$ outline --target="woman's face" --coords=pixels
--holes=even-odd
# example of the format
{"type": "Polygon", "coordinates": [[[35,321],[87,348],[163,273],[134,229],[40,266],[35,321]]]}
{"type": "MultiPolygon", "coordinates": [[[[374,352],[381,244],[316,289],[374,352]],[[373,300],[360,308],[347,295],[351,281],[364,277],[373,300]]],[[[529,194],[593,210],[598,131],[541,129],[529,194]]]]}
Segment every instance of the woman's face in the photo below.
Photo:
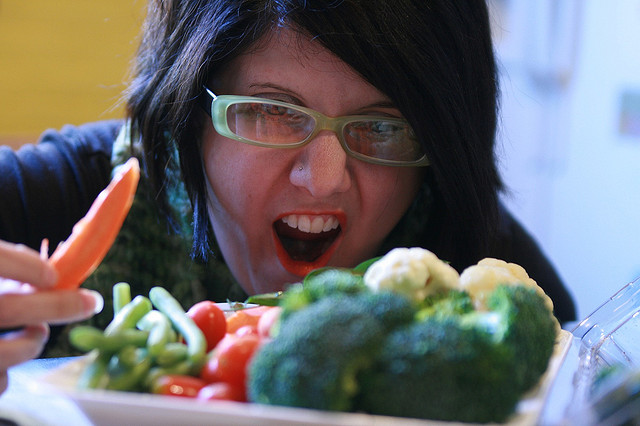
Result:
{"type": "MultiPolygon", "coordinates": [[[[420,185],[422,175],[420,168],[373,165],[348,156],[342,148],[335,133],[324,129],[304,148],[278,149],[252,146],[217,135],[210,120],[205,127],[202,150],[208,185],[208,211],[218,244],[231,271],[249,294],[277,291],[300,279],[312,269],[328,265],[350,267],[374,256],[381,243],[409,207],[420,185]]],[[[364,80],[330,52],[308,38],[290,30],[281,29],[250,52],[235,59],[211,86],[216,94],[246,95],[279,100],[311,108],[331,117],[358,114],[402,117],[386,96],[364,80]]]]}

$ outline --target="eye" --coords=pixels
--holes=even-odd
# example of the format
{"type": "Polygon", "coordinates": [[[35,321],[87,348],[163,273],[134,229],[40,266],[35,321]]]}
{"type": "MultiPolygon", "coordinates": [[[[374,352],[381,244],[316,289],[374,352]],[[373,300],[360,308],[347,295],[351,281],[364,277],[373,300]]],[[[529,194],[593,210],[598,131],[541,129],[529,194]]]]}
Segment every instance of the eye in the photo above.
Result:
{"type": "Polygon", "coordinates": [[[252,104],[252,108],[256,113],[261,114],[273,116],[283,116],[288,114],[290,115],[292,111],[285,107],[272,104],[254,103],[256,104],[252,104]]]}

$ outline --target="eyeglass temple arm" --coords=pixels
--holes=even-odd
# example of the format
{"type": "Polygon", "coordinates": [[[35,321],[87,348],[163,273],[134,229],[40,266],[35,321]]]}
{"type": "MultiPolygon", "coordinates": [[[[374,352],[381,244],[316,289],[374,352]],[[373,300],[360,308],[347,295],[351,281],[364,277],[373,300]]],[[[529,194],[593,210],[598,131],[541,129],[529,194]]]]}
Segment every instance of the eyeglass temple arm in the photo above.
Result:
{"type": "Polygon", "coordinates": [[[203,85],[203,90],[198,99],[198,103],[200,107],[204,109],[207,114],[211,115],[211,109],[212,103],[216,96],[210,89],[203,85]]]}

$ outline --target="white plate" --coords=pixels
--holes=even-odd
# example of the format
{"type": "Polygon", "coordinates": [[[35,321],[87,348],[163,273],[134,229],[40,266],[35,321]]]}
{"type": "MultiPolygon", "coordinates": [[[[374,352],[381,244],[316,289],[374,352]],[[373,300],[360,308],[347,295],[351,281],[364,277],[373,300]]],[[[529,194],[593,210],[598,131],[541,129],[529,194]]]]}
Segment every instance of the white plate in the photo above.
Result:
{"type": "MultiPolygon", "coordinates": [[[[158,426],[163,425],[208,424],[239,425],[314,425],[318,426],[341,425],[389,425],[408,426],[428,423],[435,425],[451,425],[452,423],[370,415],[355,413],[337,413],[305,409],[271,406],[247,403],[223,402],[204,402],[191,399],[147,394],[98,390],[76,390],[75,384],[87,361],[85,357],[70,362],[39,379],[37,383],[37,390],[67,395],[96,425],[118,425],[129,424],[158,426]]],[[[572,333],[562,330],[548,368],[539,385],[525,396],[519,404],[508,425],[531,425],[537,422],[545,402],[545,398],[570,345],[572,333]]]]}

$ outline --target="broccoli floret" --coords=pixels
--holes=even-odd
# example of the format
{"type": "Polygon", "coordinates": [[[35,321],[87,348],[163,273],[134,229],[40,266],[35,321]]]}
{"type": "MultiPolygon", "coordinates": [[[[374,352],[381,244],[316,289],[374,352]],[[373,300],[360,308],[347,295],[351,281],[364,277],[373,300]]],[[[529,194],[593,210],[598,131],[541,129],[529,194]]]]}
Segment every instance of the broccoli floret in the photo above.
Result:
{"type": "Polygon", "coordinates": [[[470,296],[467,292],[458,290],[450,290],[433,294],[425,298],[425,299],[422,303],[422,308],[418,314],[418,319],[423,319],[429,316],[437,315],[446,316],[454,314],[457,315],[468,313],[474,310],[473,302],[470,296]]]}
{"type": "Polygon", "coordinates": [[[483,327],[463,327],[457,317],[434,316],[401,328],[391,333],[382,346],[382,350],[373,368],[364,371],[360,378],[362,392],[359,396],[356,408],[374,414],[453,421],[475,422],[503,421],[512,411],[520,396],[503,385],[508,382],[512,365],[514,361],[509,351],[494,342],[494,336],[483,327]]]}
{"type": "Polygon", "coordinates": [[[559,327],[557,320],[550,312],[541,296],[532,287],[521,285],[500,285],[490,295],[487,301],[487,305],[490,310],[498,313],[502,316],[505,329],[501,341],[513,350],[516,361],[516,369],[512,372],[520,386],[520,391],[526,391],[538,382],[539,378],[546,370],[553,351],[559,327]]]}
{"type": "Polygon", "coordinates": [[[553,349],[558,325],[545,299],[531,286],[514,284],[494,286],[479,306],[466,291],[451,289],[433,293],[420,302],[389,290],[376,293],[363,286],[359,275],[343,270],[334,273],[327,270],[318,272],[315,279],[287,291],[284,300],[289,300],[288,315],[281,321],[279,334],[256,353],[250,366],[248,389],[249,400],[260,403],[342,411],[363,411],[373,414],[468,422],[501,422],[507,419],[526,390],[536,383],[545,370],[553,349]]]}
{"type": "Polygon", "coordinates": [[[388,330],[413,320],[415,309],[409,300],[401,296],[389,293],[375,294],[364,292],[356,295],[338,293],[324,297],[306,308],[293,313],[280,324],[280,330],[276,338],[262,347],[251,361],[248,388],[249,400],[260,403],[311,408],[326,410],[347,411],[352,410],[352,400],[360,388],[355,378],[360,371],[369,367],[388,330]]]}
{"type": "MultiPolygon", "coordinates": [[[[383,343],[381,351],[372,367],[362,372],[360,378],[362,391],[355,408],[371,413],[396,416],[470,422],[500,422],[506,420],[525,391],[535,384],[545,370],[555,341],[557,323],[540,296],[532,289],[523,285],[498,286],[487,299],[491,311],[485,312],[452,309],[420,311],[421,320],[393,331],[383,343]]],[[[440,297],[432,306],[454,307],[466,299],[463,295],[451,290],[448,297],[440,297]]]]}
{"type": "Polygon", "coordinates": [[[362,274],[358,273],[353,270],[345,268],[322,268],[313,271],[306,276],[303,282],[292,285],[287,290],[281,297],[279,304],[282,309],[281,320],[285,319],[292,313],[306,307],[310,304],[325,297],[338,293],[355,294],[367,289],[362,278],[362,274]]]}

